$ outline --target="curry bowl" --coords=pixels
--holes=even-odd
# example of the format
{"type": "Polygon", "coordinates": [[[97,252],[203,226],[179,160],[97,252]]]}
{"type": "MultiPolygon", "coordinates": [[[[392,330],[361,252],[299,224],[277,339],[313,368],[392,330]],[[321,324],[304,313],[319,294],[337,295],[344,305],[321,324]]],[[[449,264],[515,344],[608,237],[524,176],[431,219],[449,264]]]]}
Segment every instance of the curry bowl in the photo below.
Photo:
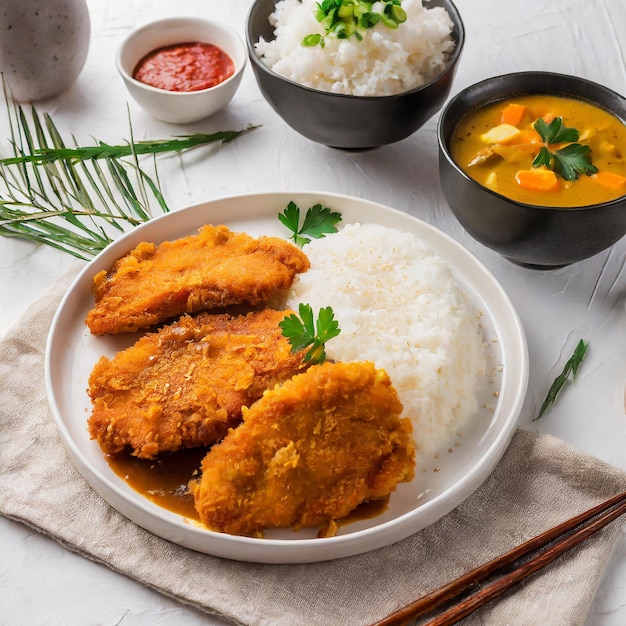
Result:
{"type": "Polygon", "coordinates": [[[198,18],[188,17],[177,17],[158,20],[136,28],[125,37],[119,48],[116,59],[117,68],[131,97],[144,109],[155,118],[169,123],[180,124],[196,122],[212,115],[227,105],[233,98],[239,86],[247,60],[243,42],[237,34],[221,24],[198,18]],[[199,43],[216,46],[232,61],[232,74],[211,87],[189,91],[160,88],[134,78],[137,65],[151,53],[170,46],[178,46],[199,43]]]}
{"type": "Polygon", "coordinates": [[[248,14],[246,26],[246,41],[249,58],[259,88],[263,96],[276,113],[293,129],[308,139],[331,147],[349,150],[367,150],[403,140],[418,130],[442,107],[450,92],[464,45],[465,31],[461,16],[451,0],[431,0],[427,9],[444,8],[452,22],[451,36],[454,46],[446,59],[445,68],[423,85],[392,95],[355,95],[333,92],[307,86],[278,73],[268,66],[257,50],[258,41],[273,42],[276,36],[269,18],[275,9],[276,0],[255,0],[248,14]]]}
{"type": "MultiPolygon", "coordinates": [[[[626,118],[626,98],[608,88],[585,79],[562,74],[530,71],[496,76],[470,86],[453,97],[442,111],[438,124],[439,170],[442,189],[450,209],[467,232],[479,242],[517,264],[539,268],[557,268],[577,262],[599,253],[620,240],[626,232],[626,189],[616,192],[618,196],[604,201],[566,206],[550,206],[512,198],[476,180],[467,173],[468,163],[461,164],[453,155],[453,139],[458,126],[468,113],[493,104],[507,102],[514,98],[532,95],[564,97],[588,103],[612,115],[623,125],[626,118]]],[[[615,160],[622,162],[626,151],[626,145],[615,147],[615,160]]],[[[567,127],[567,119],[563,117],[563,127],[567,127]]],[[[542,147],[538,143],[536,152],[542,147]]]]}

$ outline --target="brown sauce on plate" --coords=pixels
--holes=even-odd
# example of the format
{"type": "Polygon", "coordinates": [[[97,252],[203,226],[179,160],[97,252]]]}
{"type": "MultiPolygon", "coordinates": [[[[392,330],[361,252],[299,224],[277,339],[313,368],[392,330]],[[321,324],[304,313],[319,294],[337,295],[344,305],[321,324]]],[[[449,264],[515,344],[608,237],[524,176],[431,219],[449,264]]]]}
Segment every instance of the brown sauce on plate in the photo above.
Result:
{"type": "Polygon", "coordinates": [[[123,453],[106,457],[108,462],[113,471],[131,487],[152,502],[168,510],[199,522],[199,516],[195,509],[193,496],[188,492],[188,484],[191,479],[197,477],[202,461],[208,450],[204,448],[182,450],[174,453],[163,454],[154,460],[140,459],[128,453],[123,453]]]}
{"type": "MultiPolygon", "coordinates": [[[[208,451],[208,448],[182,450],[174,453],[162,454],[158,459],[152,460],[140,459],[128,453],[107,456],[108,463],[112,470],[133,489],[154,503],[172,512],[199,522],[200,518],[195,510],[193,497],[188,490],[189,481],[198,477],[202,460],[208,451]]],[[[346,517],[337,521],[340,527],[351,523],[376,517],[384,512],[388,505],[388,498],[362,503],[346,517]]]]}

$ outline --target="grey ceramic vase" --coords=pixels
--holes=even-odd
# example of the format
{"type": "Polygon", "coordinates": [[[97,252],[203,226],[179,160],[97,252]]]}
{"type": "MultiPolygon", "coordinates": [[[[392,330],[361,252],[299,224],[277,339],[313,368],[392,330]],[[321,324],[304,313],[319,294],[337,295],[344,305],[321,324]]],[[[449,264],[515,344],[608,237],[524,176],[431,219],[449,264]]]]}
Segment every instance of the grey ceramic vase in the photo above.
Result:
{"type": "Polygon", "coordinates": [[[84,67],[89,47],[91,26],[86,0],[0,0],[0,69],[14,99],[19,102],[29,102],[43,100],[59,95],[73,84],[84,67]]]}

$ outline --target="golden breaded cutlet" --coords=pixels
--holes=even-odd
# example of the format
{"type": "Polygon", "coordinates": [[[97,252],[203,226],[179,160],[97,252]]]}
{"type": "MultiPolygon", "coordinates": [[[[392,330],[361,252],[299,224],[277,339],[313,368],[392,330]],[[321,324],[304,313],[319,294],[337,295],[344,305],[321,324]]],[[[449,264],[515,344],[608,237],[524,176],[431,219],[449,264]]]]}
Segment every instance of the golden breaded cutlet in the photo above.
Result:
{"type": "Polygon", "coordinates": [[[322,535],[329,536],[335,532],[337,522],[364,501],[385,498],[399,482],[410,481],[414,477],[415,453],[411,420],[401,417],[402,406],[386,372],[375,368],[371,362],[351,363],[328,363],[313,365],[306,371],[266,392],[261,399],[243,411],[243,422],[208,452],[202,463],[201,477],[190,484],[196,508],[204,525],[211,530],[237,535],[260,536],[267,528],[322,526],[322,535]]]}
{"type": "Polygon", "coordinates": [[[226,226],[205,225],[197,234],[157,245],[144,242],[116,262],[110,271],[102,270],[93,277],[93,289],[95,304],[86,317],[86,323],[92,333],[98,335],[131,332],[148,328],[184,314],[236,305],[256,306],[267,303],[277,292],[290,287],[296,274],[309,269],[309,260],[302,251],[288,241],[275,237],[260,237],[256,239],[244,233],[231,232],[226,226]]]}
{"type": "Polygon", "coordinates": [[[267,389],[305,369],[303,352],[292,353],[289,341],[282,336],[279,323],[289,311],[265,310],[238,316],[202,313],[194,317],[185,315],[178,321],[147,334],[130,347],[118,353],[111,359],[102,356],[90,374],[88,391],[94,407],[88,421],[89,432],[105,453],[113,454],[129,448],[136,457],[153,458],[161,452],[210,445],[221,439],[231,427],[240,423],[242,406],[252,404],[267,389]]]}

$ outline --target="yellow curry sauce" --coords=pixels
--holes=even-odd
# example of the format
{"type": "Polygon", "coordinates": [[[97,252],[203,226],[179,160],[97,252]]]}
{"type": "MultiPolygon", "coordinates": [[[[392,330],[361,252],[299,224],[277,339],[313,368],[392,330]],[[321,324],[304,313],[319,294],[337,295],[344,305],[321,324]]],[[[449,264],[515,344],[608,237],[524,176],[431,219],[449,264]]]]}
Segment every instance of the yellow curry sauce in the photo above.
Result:
{"type": "MultiPolygon", "coordinates": [[[[622,121],[612,114],[592,104],[571,98],[543,95],[528,95],[500,101],[475,109],[464,116],[454,130],[451,143],[452,156],[459,166],[473,179],[497,193],[527,204],[568,207],[585,206],[611,200],[626,194],[626,127],[622,121]],[[591,163],[599,171],[590,175],[582,174],[575,180],[570,181],[545,170],[550,168],[532,168],[533,161],[543,145],[541,137],[534,128],[534,124],[540,117],[547,123],[558,117],[562,118],[563,127],[575,128],[579,132],[578,144],[589,146],[591,163]]],[[[551,152],[568,144],[549,145],[551,152]]]]}

